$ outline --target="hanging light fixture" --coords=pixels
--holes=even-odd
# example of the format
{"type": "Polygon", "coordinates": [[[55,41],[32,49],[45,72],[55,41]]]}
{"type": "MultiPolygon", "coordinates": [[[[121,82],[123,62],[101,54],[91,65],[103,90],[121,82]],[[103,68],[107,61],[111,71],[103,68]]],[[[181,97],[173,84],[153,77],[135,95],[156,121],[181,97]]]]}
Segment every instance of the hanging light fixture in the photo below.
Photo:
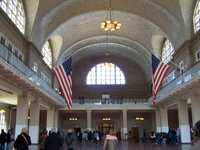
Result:
{"type": "Polygon", "coordinates": [[[109,18],[106,20],[102,22],[101,23],[101,28],[105,30],[103,31],[113,31],[120,30],[120,29],[122,25],[120,22],[113,20],[112,19],[112,14],[111,10],[112,12],[111,7],[111,0],[109,0],[109,6],[108,10],[109,14],[109,18]]]}

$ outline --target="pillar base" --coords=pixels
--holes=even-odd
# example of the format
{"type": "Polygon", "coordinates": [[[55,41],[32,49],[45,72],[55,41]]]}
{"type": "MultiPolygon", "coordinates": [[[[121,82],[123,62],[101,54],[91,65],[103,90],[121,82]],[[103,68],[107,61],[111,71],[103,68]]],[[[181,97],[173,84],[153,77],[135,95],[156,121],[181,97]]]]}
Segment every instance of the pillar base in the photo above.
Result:
{"type": "Polygon", "coordinates": [[[191,143],[191,140],[190,129],[189,125],[180,125],[180,133],[182,134],[181,137],[181,143],[188,144],[186,143],[191,143]]]}
{"type": "Polygon", "coordinates": [[[31,135],[31,142],[34,144],[38,144],[39,138],[39,133],[38,135],[39,131],[39,126],[29,126],[29,135],[31,135]]]}

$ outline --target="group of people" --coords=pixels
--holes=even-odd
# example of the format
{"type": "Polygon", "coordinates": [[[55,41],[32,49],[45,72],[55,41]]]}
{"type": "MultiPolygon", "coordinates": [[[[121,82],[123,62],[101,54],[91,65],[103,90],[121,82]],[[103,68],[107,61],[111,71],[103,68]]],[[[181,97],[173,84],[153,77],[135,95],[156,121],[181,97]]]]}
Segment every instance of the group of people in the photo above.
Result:
{"type": "MultiPolygon", "coordinates": [[[[69,129],[66,134],[63,132],[57,132],[54,130],[52,130],[48,133],[47,131],[43,131],[40,135],[40,150],[65,150],[63,149],[71,150],[75,150],[75,144],[79,143],[83,141],[91,141],[96,142],[100,141],[104,138],[103,146],[103,150],[116,150],[117,148],[118,139],[116,135],[116,132],[112,131],[111,131],[106,135],[105,136],[101,133],[97,131],[91,132],[93,131],[84,131],[83,133],[79,132],[75,132],[71,129],[69,129]]],[[[13,150],[13,148],[16,150],[29,150],[29,145],[31,145],[31,138],[28,134],[28,130],[24,127],[21,132],[17,137],[15,141],[14,140],[14,135],[12,130],[10,130],[6,133],[3,129],[1,132],[0,137],[0,150],[13,150]]],[[[152,132],[150,136],[151,141],[158,144],[162,144],[166,143],[173,144],[177,143],[179,140],[177,135],[177,131],[170,129],[168,133],[154,133],[152,132]]],[[[196,137],[192,140],[194,141],[194,146],[190,149],[193,150],[199,150],[200,148],[200,121],[198,121],[195,125],[194,129],[193,129],[195,136],[196,137]]]]}
{"type": "MultiPolygon", "coordinates": [[[[94,142],[98,142],[102,140],[103,138],[103,134],[98,131],[92,131],[94,132],[87,130],[83,132],[83,133],[79,131],[75,133],[73,129],[69,129],[66,134],[63,132],[56,132],[55,130],[51,130],[48,135],[48,133],[47,131],[43,131],[40,135],[40,150],[61,150],[65,149],[70,150],[74,150],[77,143],[79,144],[82,142],[89,142],[87,143],[94,142]]],[[[105,136],[104,148],[102,149],[106,150],[116,150],[117,146],[117,138],[115,132],[112,131],[105,136]]]]}
{"type": "Polygon", "coordinates": [[[14,138],[13,129],[8,130],[7,134],[2,128],[0,136],[0,150],[11,150],[12,147],[14,142],[14,138]]]}
{"type": "Polygon", "coordinates": [[[151,143],[162,144],[179,144],[180,142],[180,131],[179,127],[178,129],[174,129],[170,128],[169,129],[168,133],[162,132],[157,133],[153,132],[151,133],[150,137],[151,143]]]}
{"type": "Polygon", "coordinates": [[[29,145],[31,145],[31,139],[29,135],[28,134],[28,130],[25,128],[23,128],[21,133],[17,136],[16,140],[15,141],[13,129],[8,130],[7,134],[3,129],[1,130],[0,139],[0,150],[14,150],[12,149],[19,150],[29,150],[29,145]]]}

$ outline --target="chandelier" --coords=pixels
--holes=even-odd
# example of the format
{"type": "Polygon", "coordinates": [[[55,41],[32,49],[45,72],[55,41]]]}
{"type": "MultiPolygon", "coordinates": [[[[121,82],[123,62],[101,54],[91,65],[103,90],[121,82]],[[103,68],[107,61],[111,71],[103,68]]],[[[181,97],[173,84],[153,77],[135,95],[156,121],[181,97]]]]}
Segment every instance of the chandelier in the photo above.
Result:
{"type": "Polygon", "coordinates": [[[111,14],[112,16],[111,9],[111,0],[109,0],[109,6],[108,10],[109,14],[109,19],[105,20],[106,21],[101,22],[101,29],[103,29],[105,31],[115,31],[120,29],[122,25],[120,22],[113,20],[112,19],[111,14]]]}

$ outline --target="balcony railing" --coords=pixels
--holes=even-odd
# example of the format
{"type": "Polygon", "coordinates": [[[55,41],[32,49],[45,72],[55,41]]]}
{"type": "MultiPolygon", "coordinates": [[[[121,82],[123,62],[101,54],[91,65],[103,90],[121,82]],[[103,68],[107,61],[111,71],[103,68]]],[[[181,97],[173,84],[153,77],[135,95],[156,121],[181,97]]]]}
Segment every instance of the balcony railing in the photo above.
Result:
{"type": "Polygon", "coordinates": [[[146,99],[133,99],[129,98],[113,99],[115,98],[111,99],[92,99],[86,98],[84,99],[73,99],[73,103],[76,104],[92,104],[101,105],[116,104],[147,104],[148,102],[148,100],[146,99]]]}
{"type": "Polygon", "coordinates": [[[24,77],[33,83],[33,84],[41,89],[46,92],[49,96],[53,97],[56,101],[63,102],[64,102],[64,99],[49,85],[47,81],[45,81],[37,74],[31,69],[27,66],[18,58],[6,47],[1,44],[0,45],[0,60],[8,64],[14,68],[14,71],[18,72],[20,75],[24,75],[24,77]]]}
{"type": "Polygon", "coordinates": [[[199,78],[200,78],[200,62],[197,63],[189,69],[182,74],[176,77],[175,78],[175,79],[168,83],[164,86],[162,87],[157,96],[157,101],[161,101],[163,99],[168,96],[168,94],[172,92],[178,88],[181,87],[183,87],[194,79],[199,78]]]}

